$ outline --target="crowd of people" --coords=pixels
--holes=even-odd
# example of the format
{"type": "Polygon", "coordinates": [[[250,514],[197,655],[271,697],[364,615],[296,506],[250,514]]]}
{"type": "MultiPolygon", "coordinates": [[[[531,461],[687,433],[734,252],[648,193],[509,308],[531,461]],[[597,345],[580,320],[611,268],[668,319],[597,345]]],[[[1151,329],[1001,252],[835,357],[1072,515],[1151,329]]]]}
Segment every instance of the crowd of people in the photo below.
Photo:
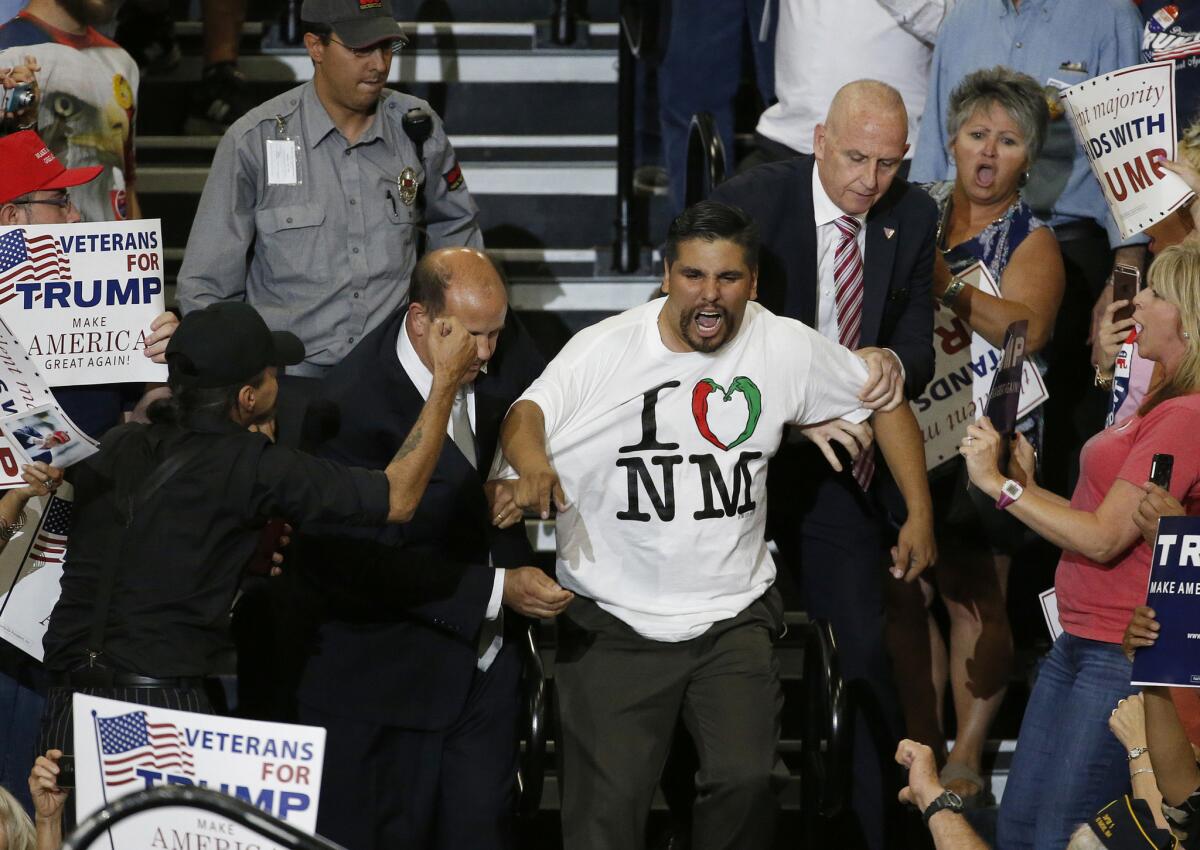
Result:
{"type": "MultiPolygon", "coordinates": [[[[142,355],[167,365],[168,382],[54,388],[55,399],[100,450],[66,471],[38,459],[0,499],[0,548],[24,530],[27,505],[71,483],[74,504],[60,595],[47,626],[42,664],[0,643],[0,847],[54,849],[76,818],[64,772],[74,757],[72,698],[78,693],[191,712],[218,712],[204,681],[236,643],[239,713],[327,731],[317,831],[349,849],[512,847],[525,623],[556,621],[554,681],[563,845],[570,850],[642,848],[653,798],[682,734],[692,742],[686,823],[675,838],[697,848],[772,848],[775,837],[783,692],[774,644],[785,629],[778,571],[791,573],[809,617],[830,622],[850,708],[851,794],[842,843],[875,849],[910,846],[917,809],[938,849],[987,847],[970,817],[994,804],[984,752],[1015,667],[1007,584],[1037,538],[1061,553],[1054,575],[1061,632],[1038,666],[995,824],[995,846],[1008,850],[1200,844],[1200,700],[1165,687],[1131,688],[1132,656],[1161,630],[1145,594],[1159,518],[1200,513],[1200,249],[1196,207],[1187,203],[1142,233],[1123,240],[1058,98],[1061,88],[1148,59],[1177,59],[1179,161],[1163,164],[1200,192],[1200,59],[1200,5],[1142,0],[816,0],[668,3],[658,84],[666,161],[678,209],[661,246],[662,296],[580,330],[548,364],[514,313],[445,125],[427,103],[384,85],[405,37],[388,0],[304,0],[300,16],[312,79],[257,106],[246,104],[236,59],[243,3],[208,0],[204,81],[190,115],[222,129],[178,276],[177,308],[153,319],[142,355]],[[1025,356],[1044,379],[1049,397],[1002,434],[985,415],[964,426],[956,455],[930,470],[914,402],[935,376],[935,316],[950,316],[968,339],[1000,349],[1013,322],[1025,323],[1025,356]],[[752,155],[704,201],[682,208],[684,130],[693,112],[712,110],[733,153],[733,101],[746,31],[765,104],[752,155]],[[524,520],[555,517],[555,568],[536,567],[524,520]],[[1130,300],[1112,295],[1116,268],[1133,267],[1146,283],[1130,300]],[[1169,483],[1149,482],[1152,457],[1174,456],[1169,483]],[[997,294],[970,285],[963,275],[982,263],[997,294]]],[[[139,218],[134,141],[139,73],[172,64],[161,6],[132,0],[121,27],[140,36],[137,60],[98,30],[114,18],[116,0],[33,0],[0,30],[0,83],[34,95],[0,116],[0,225],[16,226],[139,218]]]]}

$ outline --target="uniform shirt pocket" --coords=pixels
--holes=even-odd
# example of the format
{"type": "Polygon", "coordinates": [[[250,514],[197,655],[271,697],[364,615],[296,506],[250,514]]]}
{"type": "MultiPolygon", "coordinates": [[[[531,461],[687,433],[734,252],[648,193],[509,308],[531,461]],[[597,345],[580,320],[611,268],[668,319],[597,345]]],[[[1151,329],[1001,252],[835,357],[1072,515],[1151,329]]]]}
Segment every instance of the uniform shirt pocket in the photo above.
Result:
{"type": "Polygon", "coordinates": [[[258,234],[255,247],[256,261],[267,272],[266,278],[274,287],[283,284],[298,284],[327,280],[330,266],[329,247],[333,242],[319,228],[325,225],[326,213],[324,208],[317,204],[301,204],[258,209],[254,215],[258,234]]]}
{"type": "Polygon", "coordinates": [[[272,234],[288,230],[319,226],[324,222],[326,214],[324,208],[316,204],[302,204],[262,209],[256,211],[256,226],[260,233],[272,234]]]}

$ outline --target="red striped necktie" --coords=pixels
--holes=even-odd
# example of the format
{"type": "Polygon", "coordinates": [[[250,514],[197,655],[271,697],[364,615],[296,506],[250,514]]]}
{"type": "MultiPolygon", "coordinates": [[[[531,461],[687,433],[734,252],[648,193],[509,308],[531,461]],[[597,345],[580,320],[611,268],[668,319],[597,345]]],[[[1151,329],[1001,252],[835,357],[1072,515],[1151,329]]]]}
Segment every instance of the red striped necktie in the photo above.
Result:
{"type": "MultiPolygon", "coordinates": [[[[840,344],[851,350],[858,349],[860,340],[863,308],[864,278],[863,260],[857,238],[862,223],[852,216],[844,215],[834,220],[840,235],[835,254],[834,278],[835,282],[835,300],[840,344]]],[[[874,453],[873,448],[862,453],[854,464],[853,473],[855,479],[865,491],[868,487],[874,474],[874,453]]]]}

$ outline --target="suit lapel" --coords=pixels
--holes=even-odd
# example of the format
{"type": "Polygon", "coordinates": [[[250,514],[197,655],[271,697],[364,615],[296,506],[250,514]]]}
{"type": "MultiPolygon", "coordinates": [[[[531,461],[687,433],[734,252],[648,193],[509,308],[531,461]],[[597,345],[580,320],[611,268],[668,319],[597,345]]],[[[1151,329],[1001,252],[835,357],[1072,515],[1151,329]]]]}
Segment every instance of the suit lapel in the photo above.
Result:
{"type": "Polygon", "coordinates": [[[794,193],[800,214],[791,219],[802,223],[797,238],[798,257],[794,268],[800,270],[797,286],[789,286],[786,315],[796,316],[807,326],[815,328],[817,324],[817,305],[819,285],[818,249],[812,188],[813,171],[815,160],[811,155],[806,158],[806,164],[799,172],[799,180],[794,193]]]}
{"type": "Polygon", "coordinates": [[[868,216],[865,243],[864,272],[864,302],[860,346],[876,346],[884,308],[887,299],[897,243],[901,237],[898,222],[890,208],[868,216]]]}
{"type": "Polygon", "coordinates": [[[497,393],[501,383],[497,374],[481,374],[475,382],[476,422],[475,436],[478,459],[477,467],[481,478],[485,480],[494,457],[498,439],[499,428],[508,407],[497,393]]]}

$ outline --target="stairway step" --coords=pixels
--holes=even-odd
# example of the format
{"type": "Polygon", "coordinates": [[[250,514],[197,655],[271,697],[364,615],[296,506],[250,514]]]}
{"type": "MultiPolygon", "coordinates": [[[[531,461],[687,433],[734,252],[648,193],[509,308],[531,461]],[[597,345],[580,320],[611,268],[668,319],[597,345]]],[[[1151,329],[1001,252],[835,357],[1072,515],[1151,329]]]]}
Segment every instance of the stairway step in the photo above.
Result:
{"type": "MultiPolygon", "coordinates": [[[[392,63],[388,82],[449,83],[572,83],[613,84],[617,81],[616,52],[611,49],[582,50],[562,49],[529,50],[416,48],[404,50],[392,63]]],[[[299,50],[290,50],[243,56],[239,60],[239,68],[250,80],[275,82],[302,82],[312,78],[313,66],[307,53],[299,50]]],[[[192,82],[199,79],[203,61],[197,56],[184,56],[176,70],[152,79],[176,82],[192,82]]]]}
{"type": "MultiPolygon", "coordinates": [[[[540,163],[518,162],[475,162],[461,161],[462,170],[473,196],[505,195],[596,196],[610,198],[615,194],[616,165],[606,162],[540,163]]],[[[137,188],[139,196],[169,194],[198,194],[202,191],[210,169],[205,165],[146,165],[139,167],[137,188]]]]}
{"type": "MultiPolygon", "coordinates": [[[[555,135],[615,135],[617,119],[617,86],[534,81],[496,86],[487,81],[467,83],[423,83],[405,79],[397,88],[429,102],[452,133],[503,135],[526,134],[555,135]]],[[[190,85],[178,78],[149,77],[142,80],[139,93],[138,136],[180,135],[189,102],[190,85]]],[[[261,103],[298,85],[295,80],[259,81],[252,78],[246,84],[246,98],[251,103],[261,103]]]]}
{"type": "MultiPolygon", "coordinates": [[[[582,161],[612,161],[616,156],[617,137],[610,134],[452,134],[449,138],[460,160],[499,163],[505,161],[525,163],[568,163],[582,161]]],[[[140,135],[137,140],[138,162],[142,169],[152,166],[208,166],[222,137],[218,135],[140,135]]]]}
{"type": "MultiPolygon", "coordinates": [[[[546,19],[554,5],[553,0],[393,0],[393,11],[399,18],[421,20],[520,21],[546,19]]],[[[616,21],[619,0],[585,0],[577,4],[579,18],[597,21],[616,21]]]]}
{"type": "MultiPolygon", "coordinates": [[[[544,191],[504,194],[481,193],[469,173],[467,180],[478,201],[485,245],[491,248],[516,248],[539,249],[549,246],[568,249],[580,249],[610,246],[614,239],[615,202],[612,196],[597,193],[549,194],[544,191]]],[[[185,172],[166,176],[156,175],[151,167],[139,173],[139,198],[145,217],[162,219],[164,244],[168,249],[185,247],[198,202],[204,176],[185,172]]],[[[644,244],[658,243],[664,239],[671,217],[664,198],[638,199],[643,210],[640,240],[644,244]]]]}

